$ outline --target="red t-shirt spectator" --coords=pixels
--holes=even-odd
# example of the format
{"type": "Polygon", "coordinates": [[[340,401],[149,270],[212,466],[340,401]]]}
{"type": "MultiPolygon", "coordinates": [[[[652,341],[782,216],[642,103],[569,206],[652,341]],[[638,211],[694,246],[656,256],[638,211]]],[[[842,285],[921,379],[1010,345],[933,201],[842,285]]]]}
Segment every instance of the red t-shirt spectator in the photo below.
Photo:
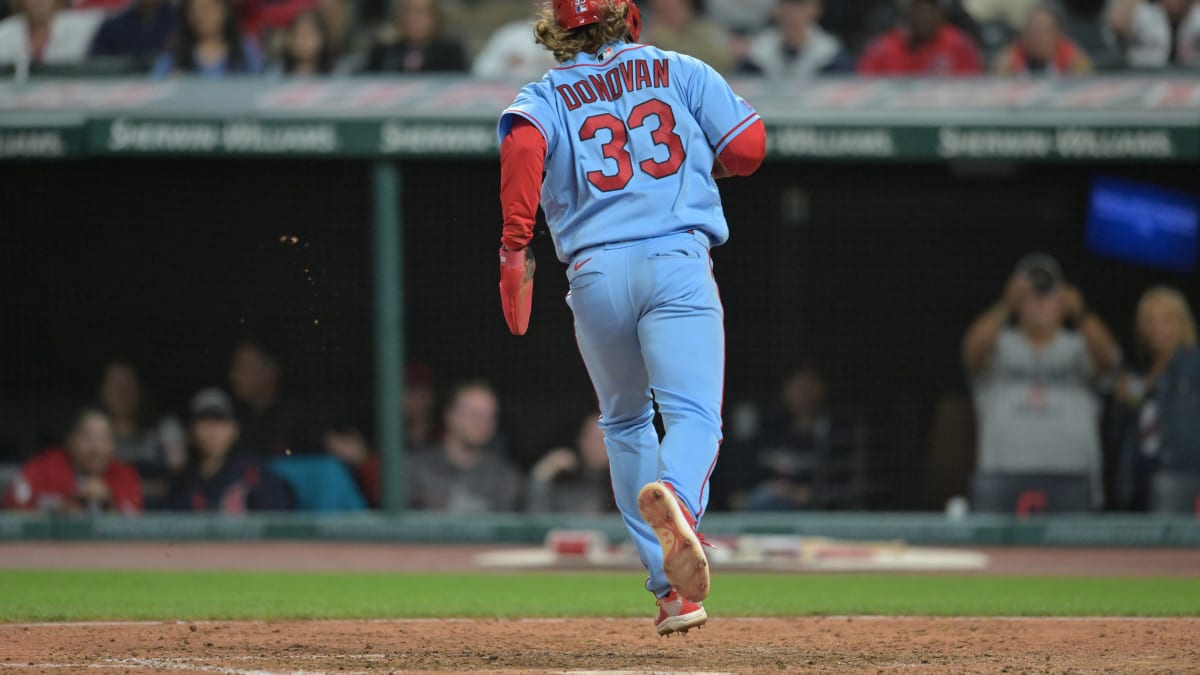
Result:
{"type": "Polygon", "coordinates": [[[905,28],[895,28],[869,44],[858,66],[859,73],[870,75],[968,75],[982,73],[983,67],[978,50],[969,36],[954,26],[944,24],[931,40],[913,49],[908,32],[905,28]]]}
{"type": "MultiPolygon", "coordinates": [[[[79,496],[76,473],[65,450],[61,448],[51,448],[30,459],[22,468],[5,494],[2,505],[7,509],[86,511],[88,507],[79,496]]],[[[121,461],[113,459],[101,477],[109,490],[109,500],[112,510],[124,513],[140,513],[143,507],[141,481],[135,470],[121,461]]]]}

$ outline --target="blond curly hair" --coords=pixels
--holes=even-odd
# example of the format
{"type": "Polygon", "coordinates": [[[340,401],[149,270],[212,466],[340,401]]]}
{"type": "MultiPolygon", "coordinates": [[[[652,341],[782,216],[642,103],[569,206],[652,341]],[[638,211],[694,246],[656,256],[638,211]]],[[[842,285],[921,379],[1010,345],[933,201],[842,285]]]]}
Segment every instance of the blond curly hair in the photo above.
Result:
{"type": "Polygon", "coordinates": [[[535,26],[535,41],[552,52],[557,62],[562,63],[569,61],[581,53],[596,54],[607,44],[627,37],[629,33],[627,17],[630,10],[628,4],[623,3],[618,5],[611,0],[605,0],[598,7],[601,14],[601,22],[570,30],[561,28],[557,23],[551,3],[545,3],[540,10],[535,26]]]}

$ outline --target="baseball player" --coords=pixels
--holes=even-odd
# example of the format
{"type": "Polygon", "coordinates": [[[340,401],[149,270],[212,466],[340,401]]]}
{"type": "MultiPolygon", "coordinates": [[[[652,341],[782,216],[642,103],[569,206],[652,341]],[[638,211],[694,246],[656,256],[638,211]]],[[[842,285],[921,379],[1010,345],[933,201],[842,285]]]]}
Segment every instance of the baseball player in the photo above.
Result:
{"type": "Polygon", "coordinates": [[[617,505],[650,576],[645,586],[658,598],[657,632],[662,635],[699,626],[708,619],[701,602],[709,592],[708,564],[696,526],[707,505],[707,488],[722,438],[721,408],[724,370],[723,312],[709,254],[710,247],[724,243],[729,235],[715,178],[752,175],[765,157],[765,129],[757,113],[711,67],[692,57],[639,44],[640,13],[630,0],[555,0],[543,8],[535,27],[536,38],[560,63],[539,82],[526,85],[500,119],[502,228],[499,289],[509,329],[519,336],[527,331],[535,263],[529,245],[540,199],[560,261],[566,263],[578,345],[597,394],[617,505]],[[653,422],[656,402],[667,432],[660,442],[653,422]]]}

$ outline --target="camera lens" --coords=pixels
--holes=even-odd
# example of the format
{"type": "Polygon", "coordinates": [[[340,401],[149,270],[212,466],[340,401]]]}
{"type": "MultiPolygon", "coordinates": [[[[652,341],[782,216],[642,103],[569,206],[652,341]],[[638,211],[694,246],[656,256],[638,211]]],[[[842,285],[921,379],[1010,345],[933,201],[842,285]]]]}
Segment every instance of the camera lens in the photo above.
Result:
{"type": "Polygon", "coordinates": [[[1040,268],[1029,269],[1027,274],[1034,292],[1040,296],[1048,295],[1054,290],[1055,282],[1054,276],[1047,270],[1040,268]]]}

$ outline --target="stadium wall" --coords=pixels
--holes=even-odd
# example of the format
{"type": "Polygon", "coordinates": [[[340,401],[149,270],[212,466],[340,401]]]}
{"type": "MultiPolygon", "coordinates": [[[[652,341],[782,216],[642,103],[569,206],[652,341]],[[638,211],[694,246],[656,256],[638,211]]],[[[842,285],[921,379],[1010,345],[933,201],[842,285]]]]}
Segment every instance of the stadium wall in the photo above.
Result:
{"type": "MultiPolygon", "coordinates": [[[[195,389],[223,381],[230,348],[244,334],[267,340],[283,353],[288,387],[325,425],[370,428],[388,404],[376,402],[372,264],[380,166],[394,166],[402,190],[404,315],[408,360],[433,364],[443,382],[480,374],[499,384],[511,450],[525,465],[568,435],[593,398],[574,345],[563,276],[555,273],[547,237],[534,244],[542,264],[530,336],[516,340],[505,332],[495,297],[494,254],[498,229],[494,118],[513,86],[420,80],[267,86],[257,83],[55,82],[0,89],[0,184],[13,198],[1,202],[5,348],[19,355],[0,372],[4,403],[30,417],[44,436],[54,429],[67,392],[91,393],[100,364],[118,355],[136,360],[164,409],[178,409],[195,389]]],[[[866,416],[872,432],[872,509],[939,508],[964,480],[970,461],[931,466],[924,444],[932,409],[939,397],[965,393],[957,346],[968,321],[997,295],[1015,260],[1033,247],[1053,251],[1136,359],[1130,328],[1135,297],[1149,284],[1165,281],[1188,288],[1193,279],[1095,257],[1083,246],[1086,197],[1093,176],[1132,177],[1200,196],[1200,80],[1098,79],[1065,84],[997,83],[826,82],[800,93],[744,89],[771,125],[771,160],[756,179],[722,183],[734,239],[714,253],[729,327],[728,400],[772,401],[786,363],[803,356],[817,359],[831,383],[833,401],[866,416]]]]}
{"type": "MultiPolygon", "coordinates": [[[[504,514],[474,515],[468,518],[452,514],[411,513],[398,517],[376,514],[313,515],[280,513],[241,516],[149,514],[141,517],[53,517],[0,514],[0,541],[75,540],[132,540],[157,541],[228,540],[246,541],[277,540],[363,541],[415,543],[480,543],[540,544],[551,530],[583,530],[603,532],[613,544],[625,541],[627,536],[618,516],[504,514]]],[[[1110,547],[1200,547],[1200,520],[1178,516],[1119,515],[1035,516],[1022,520],[1006,516],[974,515],[952,520],[938,514],[711,514],[705,517],[704,530],[709,537],[731,537],[748,534],[826,537],[859,541],[900,541],[916,545],[1110,547]]]]}

